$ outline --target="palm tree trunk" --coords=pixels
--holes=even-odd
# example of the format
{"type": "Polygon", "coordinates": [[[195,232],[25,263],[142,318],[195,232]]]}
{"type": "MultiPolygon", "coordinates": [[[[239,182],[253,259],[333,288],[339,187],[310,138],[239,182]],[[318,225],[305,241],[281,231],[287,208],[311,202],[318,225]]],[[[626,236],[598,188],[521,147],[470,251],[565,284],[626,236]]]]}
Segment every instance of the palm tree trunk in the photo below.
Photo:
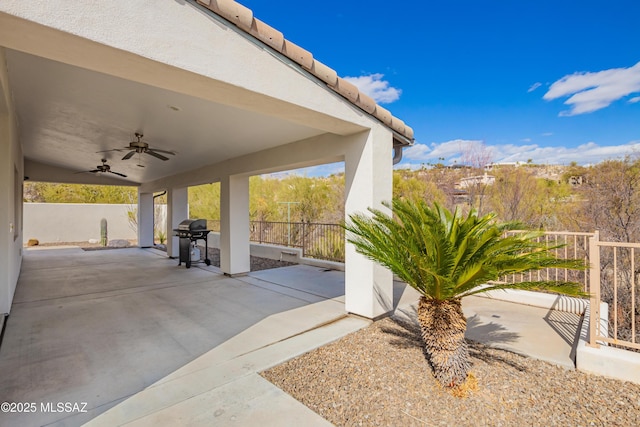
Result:
{"type": "Polygon", "coordinates": [[[422,296],[419,303],[418,312],[418,319],[421,327],[427,355],[434,371],[435,378],[444,386],[455,387],[465,382],[470,367],[470,358],[467,344],[464,338],[466,327],[466,320],[461,307],[461,300],[457,299],[441,301],[426,298],[422,296]]]}

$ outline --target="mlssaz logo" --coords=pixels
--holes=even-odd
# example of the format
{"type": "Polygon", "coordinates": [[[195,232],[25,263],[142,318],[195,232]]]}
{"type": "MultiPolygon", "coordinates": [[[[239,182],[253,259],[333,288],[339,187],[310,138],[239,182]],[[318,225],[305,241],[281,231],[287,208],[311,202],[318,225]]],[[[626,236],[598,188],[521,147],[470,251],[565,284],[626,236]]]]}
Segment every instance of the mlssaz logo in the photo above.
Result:
{"type": "Polygon", "coordinates": [[[42,402],[41,405],[41,412],[52,413],[87,413],[87,403],[85,402],[42,402]]]}

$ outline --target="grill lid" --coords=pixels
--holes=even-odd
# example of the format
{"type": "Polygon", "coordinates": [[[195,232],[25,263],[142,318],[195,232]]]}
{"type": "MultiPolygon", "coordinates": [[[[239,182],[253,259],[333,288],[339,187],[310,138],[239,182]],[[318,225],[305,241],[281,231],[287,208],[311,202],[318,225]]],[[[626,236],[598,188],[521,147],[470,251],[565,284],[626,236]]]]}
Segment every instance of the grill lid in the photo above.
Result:
{"type": "Polygon", "coordinates": [[[178,230],[187,231],[195,231],[206,230],[206,219],[186,219],[181,222],[178,226],[178,230]]]}

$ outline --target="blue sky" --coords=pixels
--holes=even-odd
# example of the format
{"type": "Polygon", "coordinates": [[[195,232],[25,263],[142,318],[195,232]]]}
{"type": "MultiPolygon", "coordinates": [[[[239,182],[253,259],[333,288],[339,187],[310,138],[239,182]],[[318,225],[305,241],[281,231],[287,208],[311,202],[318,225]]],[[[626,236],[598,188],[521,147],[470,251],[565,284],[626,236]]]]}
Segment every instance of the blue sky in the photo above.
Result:
{"type": "MultiPolygon", "coordinates": [[[[404,167],[417,167],[445,158],[445,163],[461,162],[460,154],[466,147],[483,144],[495,162],[532,160],[536,163],[561,164],[589,164],[640,152],[640,0],[577,1],[474,0],[394,1],[366,0],[307,2],[280,0],[240,0],[256,17],[283,32],[286,38],[312,52],[315,58],[335,69],[341,77],[351,77],[357,85],[415,130],[416,145],[405,150],[404,167]]],[[[312,174],[333,169],[326,167],[308,171],[312,174]]]]}

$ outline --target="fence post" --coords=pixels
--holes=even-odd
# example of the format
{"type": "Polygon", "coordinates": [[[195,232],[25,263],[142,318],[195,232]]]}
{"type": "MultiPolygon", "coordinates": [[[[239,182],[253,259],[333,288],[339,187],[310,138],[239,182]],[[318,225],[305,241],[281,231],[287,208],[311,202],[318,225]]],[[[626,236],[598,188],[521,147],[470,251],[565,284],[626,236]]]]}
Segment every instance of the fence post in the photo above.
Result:
{"type": "Polygon", "coordinates": [[[303,258],[306,257],[306,225],[304,219],[302,221],[302,256],[303,258]]]}
{"type": "Polygon", "coordinates": [[[600,321],[600,247],[597,242],[598,242],[599,235],[595,233],[594,237],[589,238],[589,249],[590,271],[589,277],[590,281],[590,311],[589,334],[588,344],[590,347],[599,348],[597,338],[599,331],[600,321]]]}

